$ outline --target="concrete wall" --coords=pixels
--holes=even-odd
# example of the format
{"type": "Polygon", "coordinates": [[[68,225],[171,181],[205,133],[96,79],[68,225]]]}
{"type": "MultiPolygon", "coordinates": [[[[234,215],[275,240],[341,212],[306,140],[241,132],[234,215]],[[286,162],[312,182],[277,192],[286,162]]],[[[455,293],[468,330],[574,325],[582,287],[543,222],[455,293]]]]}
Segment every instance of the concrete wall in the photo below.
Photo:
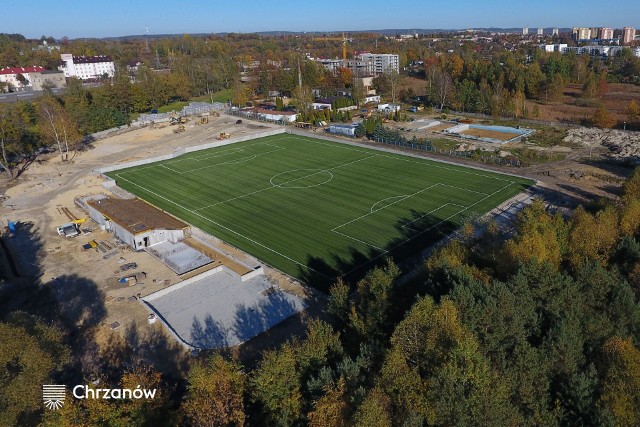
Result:
{"type": "Polygon", "coordinates": [[[351,126],[349,127],[342,125],[343,126],[337,125],[330,125],[329,127],[329,131],[330,133],[346,135],[351,136],[355,136],[355,126],[351,126]]]}
{"type": "Polygon", "coordinates": [[[103,177],[109,179],[104,173],[152,163],[160,161],[172,159],[183,154],[232,144],[253,139],[285,133],[286,129],[280,128],[273,130],[251,135],[245,135],[233,138],[223,141],[214,142],[196,146],[178,149],[174,153],[166,155],[119,164],[99,168],[94,170],[95,173],[103,174],[103,177]]]}
{"type": "Polygon", "coordinates": [[[224,267],[220,266],[213,269],[209,270],[173,285],[148,295],[142,298],[143,301],[152,301],[156,299],[174,291],[182,288],[190,284],[217,273],[222,271],[224,267]]]}

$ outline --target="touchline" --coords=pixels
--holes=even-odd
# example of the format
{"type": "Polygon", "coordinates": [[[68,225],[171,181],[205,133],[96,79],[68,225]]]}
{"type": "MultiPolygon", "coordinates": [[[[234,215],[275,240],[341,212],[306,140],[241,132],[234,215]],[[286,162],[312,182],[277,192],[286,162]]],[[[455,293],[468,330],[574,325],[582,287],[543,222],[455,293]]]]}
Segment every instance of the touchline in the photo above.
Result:
{"type": "Polygon", "coordinates": [[[139,386],[134,389],[122,388],[124,389],[114,388],[115,389],[103,388],[94,389],[86,385],[76,385],[72,391],[74,397],[78,399],[154,399],[156,394],[157,389],[144,389],[139,386]]]}

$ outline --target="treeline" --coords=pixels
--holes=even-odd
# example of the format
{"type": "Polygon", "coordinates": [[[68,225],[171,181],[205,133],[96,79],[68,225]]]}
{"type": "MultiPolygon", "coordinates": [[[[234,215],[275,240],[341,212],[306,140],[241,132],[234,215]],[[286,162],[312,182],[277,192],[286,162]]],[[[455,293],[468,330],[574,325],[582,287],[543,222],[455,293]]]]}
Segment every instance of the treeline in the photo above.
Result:
{"type": "MultiPolygon", "coordinates": [[[[427,57],[424,61],[424,72],[428,102],[438,108],[450,108],[461,111],[513,117],[539,117],[539,110],[535,107],[530,111],[524,100],[559,101],[563,95],[563,90],[568,83],[582,84],[582,104],[597,105],[593,100],[604,95],[608,90],[608,82],[615,81],[633,82],[640,73],[640,58],[634,57],[629,49],[624,50],[620,55],[604,60],[583,55],[563,55],[559,53],[546,53],[537,48],[501,53],[488,58],[476,52],[468,51],[427,57]]],[[[415,94],[410,91],[406,91],[401,94],[404,98],[411,98],[415,94]]]]}
{"type": "Polygon", "coordinates": [[[85,135],[130,123],[133,114],[149,111],[175,101],[187,101],[193,94],[193,88],[188,78],[181,73],[169,73],[159,74],[144,66],[139,70],[137,83],[132,83],[128,74],[118,72],[110,82],[93,88],[86,88],[79,79],[70,79],[66,89],[60,96],[47,91],[44,96],[32,102],[0,103],[0,165],[11,179],[15,176],[14,170],[19,169],[40,147],[48,147],[59,152],[64,161],[72,153],[85,135]]]}

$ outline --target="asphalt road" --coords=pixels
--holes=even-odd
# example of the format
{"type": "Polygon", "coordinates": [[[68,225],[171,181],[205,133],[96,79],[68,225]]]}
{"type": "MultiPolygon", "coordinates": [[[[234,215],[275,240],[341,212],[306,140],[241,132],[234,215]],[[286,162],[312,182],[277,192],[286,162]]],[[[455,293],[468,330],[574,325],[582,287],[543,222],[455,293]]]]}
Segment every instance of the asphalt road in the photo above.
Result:
{"type": "MultiPolygon", "coordinates": [[[[0,102],[3,103],[15,102],[19,100],[23,101],[36,99],[42,95],[44,91],[23,91],[25,92],[3,93],[0,94],[0,102]]],[[[58,94],[64,91],[64,88],[53,88],[52,90],[54,94],[58,94]]]]}

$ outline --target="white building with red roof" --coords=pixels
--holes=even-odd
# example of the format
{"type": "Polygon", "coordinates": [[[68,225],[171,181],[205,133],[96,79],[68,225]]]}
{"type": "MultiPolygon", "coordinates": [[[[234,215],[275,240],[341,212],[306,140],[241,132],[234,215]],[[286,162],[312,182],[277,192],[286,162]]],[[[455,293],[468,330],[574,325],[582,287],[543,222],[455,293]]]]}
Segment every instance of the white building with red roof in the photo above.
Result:
{"type": "Polygon", "coordinates": [[[6,91],[10,90],[13,91],[26,90],[32,86],[32,73],[41,73],[45,71],[44,67],[36,66],[30,66],[28,67],[14,67],[12,68],[8,67],[0,69],[0,83],[4,83],[4,88],[0,88],[0,91],[4,90],[6,91]]]}

